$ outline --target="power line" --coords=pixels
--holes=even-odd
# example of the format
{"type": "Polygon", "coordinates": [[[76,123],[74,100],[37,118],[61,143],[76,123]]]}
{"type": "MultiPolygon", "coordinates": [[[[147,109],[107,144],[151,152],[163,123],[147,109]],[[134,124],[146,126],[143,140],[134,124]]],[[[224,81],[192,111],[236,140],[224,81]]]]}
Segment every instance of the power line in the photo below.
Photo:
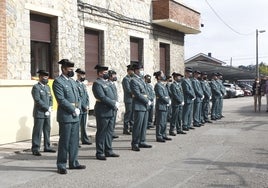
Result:
{"type": "MultiPolygon", "coordinates": [[[[232,57],[232,59],[236,61],[249,60],[255,60],[255,57],[232,57]]],[[[260,59],[264,59],[268,58],[268,56],[259,56],[260,59]]],[[[226,60],[221,60],[224,61],[228,61],[231,59],[224,59],[226,60]]]]}
{"type": "Polygon", "coordinates": [[[251,35],[256,32],[247,33],[246,35],[246,33],[242,33],[236,30],[228,24],[227,25],[227,21],[226,23],[222,17],[221,19],[221,17],[216,11],[210,4],[208,1],[209,0],[205,0],[205,1],[210,8],[220,21],[231,30],[235,33],[239,35],[243,35],[246,36],[251,35]]]}

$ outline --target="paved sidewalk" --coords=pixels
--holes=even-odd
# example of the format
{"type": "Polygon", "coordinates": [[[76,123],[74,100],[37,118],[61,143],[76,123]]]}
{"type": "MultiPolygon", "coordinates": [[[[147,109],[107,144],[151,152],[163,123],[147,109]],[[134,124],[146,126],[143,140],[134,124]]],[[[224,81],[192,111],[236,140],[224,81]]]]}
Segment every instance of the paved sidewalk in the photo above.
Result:
{"type": "MultiPolygon", "coordinates": [[[[113,148],[116,153],[120,154],[120,158],[110,158],[106,161],[99,161],[95,159],[95,144],[88,146],[82,146],[79,151],[79,161],[88,167],[84,170],[68,170],[68,175],[60,175],[56,173],[56,154],[45,153],[40,157],[33,156],[29,150],[31,145],[29,141],[5,145],[0,146],[0,188],[11,187],[21,188],[38,187],[55,187],[78,188],[129,187],[161,188],[180,187],[184,188],[229,187],[246,187],[253,188],[258,187],[263,188],[268,186],[268,113],[265,112],[265,105],[262,106],[262,111],[255,113],[252,106],[253,102],[252,97],[244,97],[242,98],[228,99],[224,100],[224,115],[227,116],[223,119],[188,132],[187,135],[176,135],[173,140],[166,143],[159,143],[155,142],[155,129],[151,129],[147,131],[147,142],[153,145],[153,149],[143,149],[139,152],[132,152],[130,146],[131,136],[126,135],[122,135],[122,125],[117,125],[116,129],[119,139],[115,139],[113,143],[113,148]]],[[[88,129],[89,133],[94,133],[95,129],[93,119],[88,129]]],[[[51,138],[54,147],[56,150],[58,138],[56,135],[51,138]]],[[[265,104],[264,98],[262,103],[265,104]]]]}
{"type": "MultiPolygon", "coordinates": [[[[18,142],[0,145],[0,159],[2,159],[8,156],[18,154],[25,152],[27,152],[31,153],[31,140],[26,140],[24,141],[18,142]]],[[[87,130],[88,135],[89,135],[93,140],[96,132],[96,130],[95,120],[94,116],[90,116],[88,121],[87,130]]],[[[59,136],[57,135],[51,135],[51,137],[50,138],[52,147],[57,147],[59,136]]],[[[40,143],[43,143],[43,139],[42,142],[40,143]]]]}

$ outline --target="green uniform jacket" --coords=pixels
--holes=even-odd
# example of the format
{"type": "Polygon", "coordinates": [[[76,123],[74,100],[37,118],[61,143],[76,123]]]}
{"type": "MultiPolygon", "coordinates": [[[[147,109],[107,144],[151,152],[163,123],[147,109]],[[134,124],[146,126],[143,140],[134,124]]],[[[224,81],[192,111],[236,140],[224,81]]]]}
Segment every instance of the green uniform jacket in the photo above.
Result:
{"type": "Polygon", "coordinates": [[[130,86],[133,96],[133,110],[138,111],[147,111],[147,105],[149,101],[148,96],[147,98],[148,92],[146,86],[146,84],[143,79],[139,77],[136,75],[134,75],[131,80],[130,82],[130,86]]]}
{"type": "Polygon", "coordinates": [[[171,94],[172,106],[177,106],[182,104],[183,101],[184,103],[184,99],[183,90],[180,82],[175,81],[171,84],[170,91],[171,89],[171,94]]]}
{"type": "Polygon", "coordinates": [[[99,117],[113,117],[114,115],[114,110],[116,110],[116,100],[114,100],[114,95],[112,90],[108,82],[101,78],[97,78],[97,80],[93,83],[92,90],[94,95],[96,99],[96,103],[94,109],[96,115],[97,113],[99,117]]]}
{"type": "Polygon", "coordinates": [[[45,85],[43,85],[39,82],[33,86],[31,93],[34,100],[33,117],[36,118],[47,118],[50,116],[45,116],[45,111],[46,113],[49,109],[49,107],[53,105],[51,92],[49,86],[45,85]]]}
{"type": "Polygon", "coordinates": [[[222,82],[223,81],[218,79],[216,82],[217,82],[219,88],[222,95],[223,97],[226,93],[226,89],[222,82]]]}
{"type": "Polygon", "coordinates": [[[87,88],[85,84],[79,81],[76,81],[79,91],[81,100],[81,114],[86,114],[88,109],[87,109],[89,106],[89,96],[87,90],[87,88]]]}
{"type": "Polygon", "coordinates": [[[56,98],[58,104],[57,115],[57,121],[60,122],[68,122],[70,123],[79,121],[79,116],[76,116],[74,112],[75,112],[75,108],[79,108],[81,106],[80,101],[79,90],[75,81],[71,78],[67,79],[62,75],[61,75],[55,79],[53,83],[53,91],[56,98]]]}
{"type": "Polygon", "coordinates": [[[196,97],[195,94],[195,93],[192,86],[190,79],[186,78],[185,77],[182,81],[182,85],[184,96],[184,102],[187,103],[191,103],[193,102],[192,98],[193,100],[196,97]]]}
{"type": "Polygon", "coordinates": [[[147,88],[148,92],[148,99],[152,102],[151,106],[152,104],[153,106],[153,102],[155,98],[155,93],[153,87],[150,83],[146,83],[147,88]]]}
{"type": "Polygon", "coordinates": [[[132,94],[130,86],[130,82],[132,78],[131,76],[127,75],[123,78],[122,83],[122,85],[124,93],[124,103],[132,103],[132,94]]]}
{"type": "Polygon", "coordinates": [[[201,86],[200,81],[195,78],[192,79],[192,84],[196,97],[196,102],[201,102],[202,100],[203,94],[204,96],[203,90],[201,86]]]}
{"type": "Polygon", "coordinates": [[[118,101],[118,94],[116,86],[114,82],[112,81],[108,81],[112,91],[113,96],[112,99],[116,101],[118,101]]]}
{"type": "Polygon", "coordinates": [[[161,82],[157,82],[155,85],[154,90],[155,90],[156,100],[156,110],[165,111],[169,110],[168,109],[168,104],[170,103],[170,99],[167,87],[162,83],[161,82]]]}
{"type": "Polygon", "coordinates": [[[169,97],[171,94],[171,85],[172,83],[171,82],[167,82],[166,85],[166,87],[168,91],[169,97]]]}
{"type": "Polygon", "coordinates": [[[215,99],[220,98],[222,94],[221,93],[219,86],[220,85],[218,85],[216,80],[211,80],[210,84],[212,93],[212,98],[215,99]]]}
{"type": "Polygon", "coordinates": [[[211,92],[211,88],[208,82],[209,81],[203,80],[199,83],[201,83],[201,87],[202,87],[205,99],[209,100],[212,94],[211,92]]]}

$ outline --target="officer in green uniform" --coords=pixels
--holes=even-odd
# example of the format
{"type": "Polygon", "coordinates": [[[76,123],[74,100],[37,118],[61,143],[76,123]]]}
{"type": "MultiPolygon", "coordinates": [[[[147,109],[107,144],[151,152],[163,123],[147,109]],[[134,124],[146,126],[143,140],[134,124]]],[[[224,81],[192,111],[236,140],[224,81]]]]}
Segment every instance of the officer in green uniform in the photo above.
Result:
{"type": "Polygon", "coordinates": [[[93,93],[96,99],[96,102],[94,107],[94,111],[96,118],[97,131],[96,134],[96,158],[99,160],[106,160],[106,157],[119,157],[119,155],[113,152],[112,145],[112,139],[114,122],[114,118],[115,112],[119,107],[119,103],[114,99],[114,95],[110,85],[108,82],[109,75],[108,74],[108,67],[100,65],[96,65],[95,68],[97,71],[97,78],[94,82],[92,88],[93,93]]]}
{"type": "Polygon", "coordinates": [[[174,82],[172,83],[170,87],[171,93],[171,98],[172,116],[170,126],[169,135],[174,136],[176,136],[174,130],[176,127],[177,134],[186,134],[182,129],[182,113],[184,104],[184,100],[183,91],[181,84],[181,78],[184,76],[178,73],[174,72],[172,74],[174,82]]]}
{"type": "MultiPolygon", "coordinates": [[[[166,75],[166,85],[170,98],[171,96],[171,91],[170,87],[172,83],[173,79],[172,81],[172,76],[168,75],[167,77],[166,75]]],[[[167,121],[170,122],[171,122],[172,114],[172,107],[170,106],[168,106],[167,121]]]]}
{"type": "Polygon", "coordinates": [[[79,116],[80,120],[80,137],[82,144],[87,145],[91,145],[92,143],[90,139],[87,134],[86,130],[87,124],[87,118],[89,107],[89,98],[86,85],[83,83],[85,80],[86,75],[85,71],[79,68],[75,71],[77,74],[77,80],[76,80],[78,87],[80,95],[81,101],[81,111],[79,116]]]}
{"type": "Polygon", "coordinates": [[[51,92],[49,86],[47,86],[49,75],[49,73],[43,70],[39,70],[37,73],[39,74],[39,82],[33,86],[32,91],[32,95],[34,102],[33,114],[34,120],[34,125],[32,133],[32,154],[36,156],[41,156],[41,153],[39,152],[40,148],[42,132],[43,132],[44,138],[44,152],[56,152],[55,150],[51,149],[50,144],[50,132],[51,128],[50,123],[50,115],[52,108],[52,97],[51,92]]]}
{"type": "Polygon", "coordinates": [[[169,95],[168,90],[164,83],[162,83],[166,81],[166,77],[162,71],[159,71],[154,73],[155,78],[157,79],[157,83],[156,83],[154,88],[156,97],[156,103],[155,107],[156,111],[156,141],[159,142],[164,142],[167,140],[172,140],[171,138],[167,137],[166,131],[167,125],[168,108],[171,104],[171,100],[169,95]]]}
{"type": "MultiPolygon", "coordinates": [[[[117,89],[115,83],[117,80],[116,72],[113,70],[109,70],[108,73],[109,77],[108,82],[112,90],[113,97],[111,98],[114,100],[117,102],[118,102],[118,94],[117,89]]],[[[116,135],[115,132],[116,119],[117,115],[117,110],[114,111],[113,129],[113,133],[112,138],[114,139],[120,137],[116,135]]]]}
{"type": "Polygon", "coordinates": [[[201,113],[202,115],[201,119],[202,123],[211,123],[213,122],[209,120],[210,101],[212,93],[211,92],[211,88],[207,80],[207,74],[206,72],[202,72],[201,74],[201,78],[202,78],[200,82],[201,84],[202,90],[203,88],[204,98],[202,102],[202,109],[201,113]]]}
{"type": "Polygon", "coordinates": [[[216,120],[218,119],[217,114],[217,109],[219,109],[219,101],[222,96],[219,86],[219,84],[217,82],[217,78],[218,74],[213,72],[212,77],[210,84],[211,89],[212,93],[212,101],[211,116],[211,120],[216,120]]]}
{"type": "Polygon", "coordinates": [[[196,97],[195,94],[190,78],[192,75],[192,69],[188,67],[186,67],[185,70],[185,77],[182,81],[182,85],[184,97],[183,116],[182,120],[183,124],[183,130],[187,131],[190,129],[195,129],[191,126],[192,122],[193,108],[193,103],[196,97]]]}
{"type": "Polygon", "coordinates": [[[155,93],[152,85],[151,84],[151,77],[148,73],[147,76],[146,74],[144,78],[148,91],[148,98],[151,102],[151,104],[148,109],[148,124],[147,129],[153,128],[154,127],[153,124],[153,119],[154,105],[155,93]]]}
{"type": "Polygon", "coordinates": [[[133,118],[132,101],[132,95],[130,85],[130,81],[134,73],[132,66],[133,65],[128,65],[127,68],[127,75],[123,78],[122,83],[122,85],[124,93],[124,100],[125,108],[123,129],[123,134],[130,135],[131,130],[132,132],[133,122],[133,118]]]}
{"type": "Polygon", "coordinates": [[[226,96],[226,89],[224,85],[223,84],[223,80],[222,82],[223,77],[222,73],[217,73],[218,77],[217,82],[218,84],[222,95],[219,100],[219,108],[217,110],[217,118],[220,119],[224,117],[222,113],[223,105],[223,98],[225,94],[226,96]]]}
{"type": "Polygon", "coordinates": [[[151,148],[152,146],[147,144],[146,141],[146,134],[148,122],[148,108],[151,104],[151,102],[148,98],[148,93],[145,82],[143,79],[144,76],[143,67],[140,63],[136,62],[137,63],[133,63],[134,74],[130,82],[130,86],[132,94],[133,100],[133,108],[134,122],[132,134],[132,140],[131,144],[133,152],[134,151],[140,151],[140,148],[151,148]]]}
{"type": "Polygon", "coordinates": [[[56,98],[58,104],[57,113],[57,120],[59,123],[59,140],[58,147],[57,166],[59,174],[67,174],[66,166],[67,160],[67,156],[69,156],[69,169],[84,169],[87,167],[84,165],[80,165],[77,158],[78,157],[79,137],[79,118],[81,105],[80,101],[79,90],[76,83],[72,78],[74,74],[73,68],[75,64],[67,59],[63,59],[57,63],[61,64],[61,68],[62,74],[54,80],[53,85],[53,91],[56,98]]]}
{"type": "Polygon", "coordinates": [[[195,93],[196,99],[194,100],[193,111],[193,126],[195,127],[199,127],[203,125],[205,125],[201,123],[201,118],[202,102],[204,98],[204,95],[203,90],[200,83],[199,78],[200,80],[201,72],[197,70],[195,72],[194,70],[194,75],[192,81],[192,85],[195,93]]]}

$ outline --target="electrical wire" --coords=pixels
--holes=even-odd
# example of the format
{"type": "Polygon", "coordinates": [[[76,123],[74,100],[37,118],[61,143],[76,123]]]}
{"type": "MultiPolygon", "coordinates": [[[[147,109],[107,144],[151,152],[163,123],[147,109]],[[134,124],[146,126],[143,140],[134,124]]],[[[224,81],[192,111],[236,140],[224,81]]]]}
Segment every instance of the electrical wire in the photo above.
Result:
{"type": "Polygon", "coordinates": [[[209,0],[205,0],[205,1],[209,7],[220,21],[232,31],[237,34],[239,35],[243,35],[246,36],[251,35],[255,33],[255,31],[250,33],[242,33],[236,30],[228,24],[224,20],[211,5],[208,1],[209,0]]]}
{"type": "MultiPolygon", "coordinates": [[[[237,60],[251,60],[256,58],[254,57],[232,57],[233,61],[234,59],[237,60]]],[[[258,58],[268,58],[268,56],[261,56],[258,58]]],[[[225,61],[229,61],[227,60],[222,60],[225,61]]]]}

